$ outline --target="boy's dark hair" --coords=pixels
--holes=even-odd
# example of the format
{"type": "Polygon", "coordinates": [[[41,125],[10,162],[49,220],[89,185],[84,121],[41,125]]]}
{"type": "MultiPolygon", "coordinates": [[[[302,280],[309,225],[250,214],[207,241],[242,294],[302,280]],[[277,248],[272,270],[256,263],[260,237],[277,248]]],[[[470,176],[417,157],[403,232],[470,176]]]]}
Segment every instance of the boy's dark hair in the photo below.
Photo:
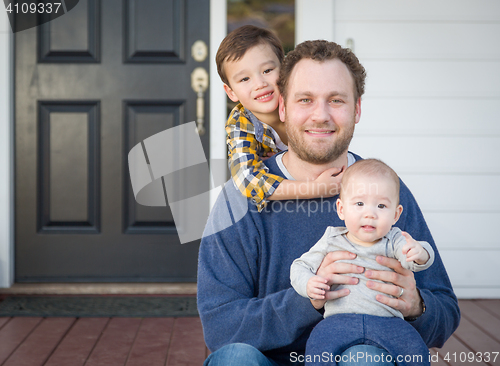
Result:
{"type": "Polygon", "coordinates": [[[286,102],[287,90],[289,78],[296,64],[303,59],[311,59],[320,62],[328,60],[338,59],[346,65],[352,76],[354,81],[354,91],[355,103],[363,95],[366,75],[365,69],[360,63],[358,59],[350,49],[342,47],[336,43],[323,40],[317,40],[313,41],[306,41],[296,46],[296,48],[288,53],[281,66],[279,78],[277,83],[280,93],[286,102]]]}
{"type": "Polygon", "coordinates": [[[247,25],[240,27],[230,33],[224,38],[219,47],[216,56],[217,71],[222,81],[229,86],[229,82],[224,71],[224,63],[228,61],[236,61],[242,58],[247,50],[259,44],[268,44],[272,49],[276,55],[280,63],[283,61],[284,53],[280,40],[273,32],[267,29],[261,28],[251,25],[247,25]]]}

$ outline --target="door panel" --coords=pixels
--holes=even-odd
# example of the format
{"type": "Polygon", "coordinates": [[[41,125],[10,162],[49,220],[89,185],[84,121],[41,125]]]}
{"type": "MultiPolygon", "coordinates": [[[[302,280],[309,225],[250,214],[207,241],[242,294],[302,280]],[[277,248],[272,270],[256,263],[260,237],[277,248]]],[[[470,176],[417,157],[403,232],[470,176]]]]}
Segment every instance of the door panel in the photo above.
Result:
{"type": "Polygon", "coordinates": [[[38,27],[37,31],[38,39],[38,62],[55,63],[66,63],[85,62],[98,63],[100,60],[101,22],[101,9],[99,0],[89,0],[83,1],[79,0],[78,6],[72,9],[70,13],[53,20],[38,27]]]}
{"type": "MultiPolygon", "coordinates": [[[[125,133],[127,134],[125,151],[128,152],[138,143],[160,132],[178,125],[178,122],[184,114],[183,102],[170,101],[167,103],[155,102],[157,103],[148,102],[124,101],[125,113],[125,133]]],[[[124,203],[125,232],[132,233],[147,233],[153,231],[160,233],[177,233],[172,214],[170,209],[162,207],[147,207],[136,203],[132,189],[131,184],[125,184],[125,190],[124,203]]]]}
{"type": "Polygon", "coordinates": [[[38,233],[99,233],[99,227],[99,174],[99,102],[80,102],[39,102],[38,107],[39,115],[38,132],[38,165],[39,169],[38,178],[38,233]]]}
{"type": "MultiPolygon", "coordinates": [[[[168,1],[162,1],[127,0],[125,6],[125,30],[126,62],[139,63],[169,62],[176,63],[182,63],[185,59],[185,42],[186,35],[184,21],[185,6],[184,1],[180,0],[168,1]],[[162,33],[162,37],[157,36],[162,33]]],[[[193,8],[189,11],[195,11],[193,8]]]]}
{"type": "MultiPolygon", "coordinates": [[[[135,281],[195,281],[199,241],[180,245],[170,208],[166,207],[145,207],[135,202],[130,181],[127,156],[130,149],[148,137],[164,130],[196,119],[196,94],[191,88],[190,74],[198,66],[208,70],[209,60],[198,62],[192,58],[190,50],[194,41],[203,40],[208,46],[209,24],[209,2],[202,0],[126,0],[80,0],[77,6],[67,14],[35,28],[15,34],[16,122],[16,282],[135,281]]],[[[208,176],[190,177],[189,186],[196,182],[198,191],[209,191],[208,176]]],[[[207,132],[201,139],[207,158],[209,136],[207,132]]],[[[187,186],[186,176],[179,176],[176,185],[187,186]]],[[[204,113],[207,117],[209,101],[206,97],[204,113]]]]}

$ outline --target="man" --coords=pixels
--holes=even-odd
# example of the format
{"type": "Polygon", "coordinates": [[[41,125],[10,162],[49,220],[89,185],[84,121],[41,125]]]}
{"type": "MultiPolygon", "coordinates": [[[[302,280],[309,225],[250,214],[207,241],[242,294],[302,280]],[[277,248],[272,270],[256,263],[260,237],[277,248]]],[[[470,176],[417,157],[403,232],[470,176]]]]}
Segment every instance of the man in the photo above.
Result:
{"type": "MultiPolygon", "coordinates": [[[[322,309],[316,310],[311,301],[300,296],[291,287],[289,279],[290,265],[322,236],[327,226],[344,226],[334,211],[337,197],[323,199],[288,201],[275,201],[260,214],[245,201],[229,181],[210,215],[200,249],[198,275],[198,305],[206,342],[212,353],[205,365],[297,365],[304,361],[304,348],[311,330],[322,318],[322,309]],[[245,216],[226,229],[222,219],[228,208],[236,221],[240,212],[246,212],[245,216]]],[[[309,41],[301,44],[285,58],[280,73],[280,117],[285,124],[289,140],[289,150],[266,161],[271,173],[290,179],[303,180],[314,180],[327,169],[347,167],[360,157],[348,152],[348,147],[361,114],[361,97],[364,91],[365,72],[355,55],[332,42],[320,41],[309,41]]],[[[417,239],[430,243],[436,254],[435,262],[428,270],[415,274],[402,268],[397,260],[378,256],[377,261],[395,271],[366,271],[365,276],[370,280],[380,280],[385,282],[368,281],[367,286],[381,293],[376,300],[401,312],[420,334],[428,347],[442,346],[458,325],[460,314],[456,298],[434,242],[416,202],[406,186],[401,183],[400,202],[405,209],[396,226],[417,239]]],[[[328,285],[358,283],[357,279],[346,274],[364,272],[364,268],[337,261],[354,258],[353,254],[346,252],[335,252],[328,254],[316,274],[329,279],[328,285]]],[[[382,355],[385,350],[372,346],[354,346],[343,353],[363,351],[367,355],[382,355]]],[[[349,295],[348,290],[327,292],[327,300],[349,295]]]]}

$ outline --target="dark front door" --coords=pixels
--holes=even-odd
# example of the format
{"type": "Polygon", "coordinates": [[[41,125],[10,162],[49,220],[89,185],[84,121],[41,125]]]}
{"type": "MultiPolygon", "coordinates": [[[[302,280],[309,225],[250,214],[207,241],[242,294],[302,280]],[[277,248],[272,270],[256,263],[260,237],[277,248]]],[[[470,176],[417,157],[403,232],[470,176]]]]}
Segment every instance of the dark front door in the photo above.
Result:
{"type": "MultiPolygon", "coordinates": [[[[198,241],[180,244],[170,207],[150,207],[137,204],[132,191],[127,158],[130,150],[149,136],[196,119],[196,94],[191,87],[191,72],[198,67],[208,70],[209,58],[193,58],[192,45],[197,41],[209,42],[209,0],[80,0],[77,6],[66,14],[40,26],[15,34],[16,203],[16,282],[138,281],[195,281],[198,241]]],[[[190,177],[190,183],[199,181],[198,191],[208,191],[208,179],[204,177],[190,177]]],[[[204,151],[208,153],[208,123],[205,119],[206,132],[201,138],[204,151]]],[[[205,116],[208,116],[209,95],[205,95],[205,116]]],[[[187,182],[177,179],[177,184],[185,186],[187,182]]]]}

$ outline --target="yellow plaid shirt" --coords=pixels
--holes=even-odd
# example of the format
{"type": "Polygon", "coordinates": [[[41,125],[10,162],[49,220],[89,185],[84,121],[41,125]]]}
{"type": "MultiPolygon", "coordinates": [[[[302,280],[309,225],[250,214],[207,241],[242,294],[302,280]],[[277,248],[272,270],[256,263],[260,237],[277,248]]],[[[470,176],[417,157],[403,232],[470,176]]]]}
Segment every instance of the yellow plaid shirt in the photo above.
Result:
{"type": "Polygon", "coordinates": [[[262,155],[269,152],[277,152],[281,151],[277,146],[271,128],[260,121],[249,111],[244,108],[240,102],[231,112],[225,127],[227,135],[227,139],[229,162],[229,167],[234,183],[244,196],[248,198],[257,206],[259,213],[266,206],[268,197],[272,195],[275,190],[284,179],[276,175],[270,174],[268,169],[261,160],[262,155]]]}

